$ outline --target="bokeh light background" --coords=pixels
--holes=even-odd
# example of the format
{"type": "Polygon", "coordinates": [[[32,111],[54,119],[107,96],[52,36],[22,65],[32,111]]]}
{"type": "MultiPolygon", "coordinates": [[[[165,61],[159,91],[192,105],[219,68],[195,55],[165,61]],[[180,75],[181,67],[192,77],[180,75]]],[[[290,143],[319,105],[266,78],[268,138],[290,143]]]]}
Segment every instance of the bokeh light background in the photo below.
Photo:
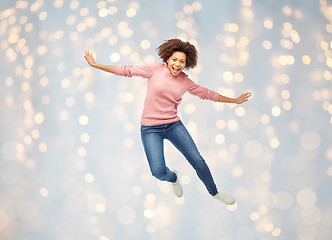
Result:
{"type": "Polygon", "coordinates": [[[0,42],[1,46],[0,87],[1,134],[0,139],[0,239],[31,240],[59,239],[64,240],[107,240],[152,239],[164,240],[191,239],[227,240],[238,239],[299,239],[304,240],[331,239],[332,235],[332,125],[332,2],[325,0],[271,0],[157,1],[153,0],[119,1],[48,0],[24,1],[1,0],[0,5],[0,42]],[[179,109],[181,116],[210,167],[219,189],[235,196],[238,204],[228,207],[210,197],[190,166],[171,144],[165,142],[168,167],[178,170],[184,189],[184,198],[177,199],[172,192],[170,184],[158,181],[151,176],[140,140],[139,123],[147,86],[146,79],[118,77],[89,67],[83,57],[84,49],[90,49],[96,56],[96,61],[103,64],[141,64],[158,60],[156,49],[163,41],[177,36],[196,45],[199,51],[200,66],[187,72],[193,80],[204,86],[228,96],[237,96],[248,90],[253,91],[253,97],[243,105],[218,104],[186,94],[179,109]]]}

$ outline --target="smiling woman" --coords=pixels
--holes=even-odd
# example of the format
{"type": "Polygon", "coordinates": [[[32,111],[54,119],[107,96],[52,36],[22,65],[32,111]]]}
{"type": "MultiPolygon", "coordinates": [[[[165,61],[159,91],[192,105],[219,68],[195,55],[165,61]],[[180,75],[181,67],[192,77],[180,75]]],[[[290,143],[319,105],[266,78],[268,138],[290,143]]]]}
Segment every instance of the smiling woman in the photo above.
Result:
{"type": "Polygon", "coordinates": [[[140,66],[125,65],[123,66],[96,64],[92,55],[89,51],[85,51],[85,58],[90,65],[94,67],[117,75],[129,77],[138,76],[149,79],[147,92],[141,122],[141,138],[152,175],[162,181],[166,181],[172,183],[173,190],[177,197],[182,197],[183,190],[178,177],[177,171],[172,171],[166,166],[164,154],[164,139],[168,140],[180,151],[195,170],[198,176],[204,184],[209,193],[217,199],[229,205],[235,204],[235,200],[232,196],[218,192],[217,188],[210,171],[205,161],[199,152],[192,138],[180,119],[177,113],[177,107],[181,103],[183,95],[187,92],[200,98],[218,102],[235,103],[240,104],[247,101],[252,93],[246,93],[235,99],[226,97],[193,82],[183,71],[183,69],[194,68],[197,64],[197,52],[195,47],[188,42],[184,42],[179,39],[170,39],[158,47],[158,54],[165,64],[159,63],[147,64],[140,66]]]}
{"type": "Polygon", "coordinates": [[[185,67],[186,65],[186,55],[182,52],[174,52],[167,60],[167,67],[174,77],[180,74],[185,67]]]}

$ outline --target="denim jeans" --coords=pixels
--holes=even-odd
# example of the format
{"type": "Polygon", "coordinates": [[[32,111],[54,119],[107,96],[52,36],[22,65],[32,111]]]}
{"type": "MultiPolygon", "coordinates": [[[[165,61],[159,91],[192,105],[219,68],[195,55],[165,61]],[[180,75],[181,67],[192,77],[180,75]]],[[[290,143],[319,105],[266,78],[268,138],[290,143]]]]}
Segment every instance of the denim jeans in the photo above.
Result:
{"type": "Polygon", "coordinates": [[[176,182],[176,175],[165,165],[164,148],[164,139],[168,140],[180,151],[195,170],[198,176],[204,184],[210,194],[214,196],[218,193],[217,189],[210,171],[205,161],[200,154],[194,142],[189,133],[180,120],[174,123],[155,126],[141,126],[141,137],[152,175],[158,179],[163,181],[176,182]]]}

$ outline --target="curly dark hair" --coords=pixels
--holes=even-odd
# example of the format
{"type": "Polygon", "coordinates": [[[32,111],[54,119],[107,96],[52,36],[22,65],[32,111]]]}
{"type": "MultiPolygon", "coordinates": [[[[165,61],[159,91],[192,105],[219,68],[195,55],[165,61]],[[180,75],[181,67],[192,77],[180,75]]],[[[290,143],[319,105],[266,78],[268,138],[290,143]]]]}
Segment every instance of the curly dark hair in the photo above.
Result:
{"type": "Polygon", "coordinates": [[[197,64],[198,58],[198,54],[196,49],[193,45],[188,42],[183,42],[182,40],[178,39],[169,39],[157,48],[158,54],[158,56],[162,59],[164,63],[166,63],[170,56],[171,57],[174,52],[183,52],[186,56],[186,64],[185,69],[194,68],[197,64]]]}

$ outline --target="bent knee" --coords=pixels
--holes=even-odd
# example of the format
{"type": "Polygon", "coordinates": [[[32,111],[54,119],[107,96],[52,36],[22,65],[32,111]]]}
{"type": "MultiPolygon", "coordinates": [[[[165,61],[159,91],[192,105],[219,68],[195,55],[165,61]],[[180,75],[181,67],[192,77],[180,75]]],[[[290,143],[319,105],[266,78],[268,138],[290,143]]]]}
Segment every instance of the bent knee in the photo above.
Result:
{"type": "Polygon", "coordinates": [[[156,169],[151,169],[151,172],[154,177],[158,179],[163,179],[163,177],[164,177],[166,173],[166,169],[164,168],[158,168],[156,169]]]}

